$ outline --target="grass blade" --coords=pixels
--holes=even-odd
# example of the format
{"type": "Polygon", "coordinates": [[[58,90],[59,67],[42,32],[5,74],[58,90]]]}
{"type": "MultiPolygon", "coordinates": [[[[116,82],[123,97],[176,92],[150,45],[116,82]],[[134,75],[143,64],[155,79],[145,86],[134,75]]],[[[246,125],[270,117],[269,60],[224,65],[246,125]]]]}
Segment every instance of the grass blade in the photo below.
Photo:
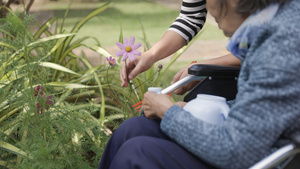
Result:
{"type": "Polygon", "coordinates": [[[50,68],[61,71],[68,73],[75,74],[73,75],[81,76],[81,75],[65,67],[54,63],[48,62],[41,62],[40,65],[41,66],[50,68]]]}

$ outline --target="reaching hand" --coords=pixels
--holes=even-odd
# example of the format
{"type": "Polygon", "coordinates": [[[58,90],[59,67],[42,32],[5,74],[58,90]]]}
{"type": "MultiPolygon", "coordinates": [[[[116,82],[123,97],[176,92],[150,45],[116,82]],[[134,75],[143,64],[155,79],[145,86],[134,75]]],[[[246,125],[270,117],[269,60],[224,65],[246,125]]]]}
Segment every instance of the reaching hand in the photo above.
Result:
{"type": "Polygon", "coordinates": [[[120,72],[120,78],[122,83],[122,87],[127,87],[128,85],[128,81],[133,79],[139,74],[149,69],[155,62],[150,52],[149,51],[142,54],[142,55],[138,57],[133,61],[128,60],[126,61],[127,65],[126,67],[125,62],[122,65],[120,72]],[[128,80],[127,77],[127,72],[128,74],[128,80]],[[126,69],[127,67],[127,71],[126,69]]]}
{"type": "MultiPolygon", "coordinates": [[[[195,85],[199,83],[199,81],[193,81],[195,82],[191,82],[181,87],[174,91],[174,93],[178,95],[182,95],[193,88],[195,85]]],[[[180,70],[174,77],[172,82],[171,82],[172,84],[187,76],[188,75],[188,69],[193,65],[197,63],[195,63],[190,65],[189,65],[180,70]]]]}

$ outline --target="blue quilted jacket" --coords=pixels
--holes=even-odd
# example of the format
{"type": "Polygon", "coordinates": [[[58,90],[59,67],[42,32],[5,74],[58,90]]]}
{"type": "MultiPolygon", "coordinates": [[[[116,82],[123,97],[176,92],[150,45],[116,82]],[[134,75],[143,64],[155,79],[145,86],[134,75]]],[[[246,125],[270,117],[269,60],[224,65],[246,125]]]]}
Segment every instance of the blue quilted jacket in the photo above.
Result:
{"type": "Polygon", "coordinates": [[[211,125],[193,117],[190,113],[177,106],[173,106],[168,109],[161,123],[161,129],[175,141],[200,158],[215,166],[222,168],[242,169],[247,168],[257,162],[279,145],[290,132],[295,129],[300,129],[300,54],[300,0],[294,0],[281,7],[276,15],[270,23],[264,26],[251,46],[246,56],[240,59],[242,64],[238,82],[238,93],[235,101],[230,110],[229,117],[222,126],[211,125]]]}

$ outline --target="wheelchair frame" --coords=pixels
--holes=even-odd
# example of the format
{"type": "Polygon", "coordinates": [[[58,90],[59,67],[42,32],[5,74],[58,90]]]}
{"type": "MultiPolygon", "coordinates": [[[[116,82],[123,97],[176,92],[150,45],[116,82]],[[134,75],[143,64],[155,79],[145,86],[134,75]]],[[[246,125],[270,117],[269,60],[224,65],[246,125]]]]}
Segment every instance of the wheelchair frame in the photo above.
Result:
{"type": "MultiPolygon", "coordinates": [[[[189,75],[183,78],[177,82],[162,90],[162,94],[167,94],[171,93],[178,88],[192,81],[196,81],[201,80],[201,82],[195,87],[184,97],[184,101],[188,102],[190,100],[194,99],[198,93],[215,95],[224,97],[228,100],[234,100],[237,92],[237,80],[240,69],[239,67],[231,67],[216,65],[203,65],[200,64],[191,66],[188,71],[189,75]]],[[[290,137],[291,143],[287,145],[280,148],[271,154],[249,168],[251,169],[269,169],[273,168],[277,166],[283,169],[300,169],[300,131],[297,131],[290,137]]]]}

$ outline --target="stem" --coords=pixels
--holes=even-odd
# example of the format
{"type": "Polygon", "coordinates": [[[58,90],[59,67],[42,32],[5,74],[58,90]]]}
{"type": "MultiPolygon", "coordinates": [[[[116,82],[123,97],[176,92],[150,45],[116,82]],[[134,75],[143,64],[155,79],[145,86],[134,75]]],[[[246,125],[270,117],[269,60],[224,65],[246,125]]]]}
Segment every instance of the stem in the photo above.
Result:
{"type": "MultiPolygon", "coordinates": [[[[135,88],[136,89],[144,84],[158,72],[156,72],[153,74],[147,79],[135,88]]],[[[151,86],[155,83],[153,83],[149,86],[151,86]]],[[[155,82],[157,80],[156,78],[155,82]]]]}
{"type": "Polygon", "coordinates": [[[108,73],[110,66],[109,66],[107,70],[106,77],[107,75],[107,83],[109,88],[114,96],[114,97],[123,102],[123,100],[116,95],[112,89],[109,82],[108,77],[108,73]]]}
{"type": "MultiPolygon", "coordinates": [[[[160,77],[160,71],[158,71],[158,76],[157,77],[151,85],[152,86],[155,84],[160,77]]],[[[156,73],[157,73],[157,72],[156,71],[156,73]]],[[[154,74],[153,73],[153,75],[154,75],[154,74]]]]}
{"type": "MultiPolygon", "coordinates": [[[[129,79],[128,76],[128,72],[126,60],[125,59],[125,64],[126,74],[126,78],[129,84],[130,90],[128,91],[130,96],[131,96],[131,93],[133,89],[132,87],[132,83],[129,79]]],[[[128,101],[126,98],[126,103],[128,101]]]]}

